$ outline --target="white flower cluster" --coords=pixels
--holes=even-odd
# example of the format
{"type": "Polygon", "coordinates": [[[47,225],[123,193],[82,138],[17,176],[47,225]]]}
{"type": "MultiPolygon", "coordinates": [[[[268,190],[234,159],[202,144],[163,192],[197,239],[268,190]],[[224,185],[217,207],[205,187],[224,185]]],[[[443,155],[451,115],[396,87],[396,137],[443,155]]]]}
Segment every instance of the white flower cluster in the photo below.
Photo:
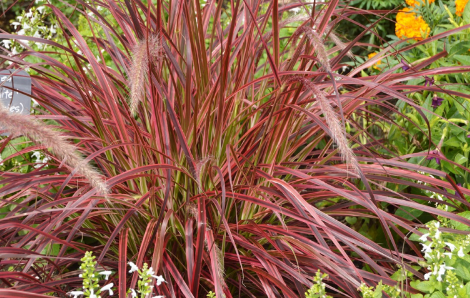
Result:
{"type": "MultiPolygon", "coordinates": [[[[54,17],[48,16],[48,22],[52,22],[51,26],[45,25],[46,13],[46,6],[31,7],[28,12],[24,11],[21,15],[17,17],[15,21],[10,24],[16,30],[16,34],[22,36],[26,36],[38,38],[51,39],[56,34],[57,30],[54,17]]],[[[24,42],[19,42],[12,40],[6,39],[1,41],[1,45],[10,52],[9,55],[12,56],[19,54],[25,47],[24,42]]],[[[38,50],[45,50],[48,45],[35,41],[27,41],[28,45],[38,50]]],[[[35,4],[39,5],[42,4],[43,0],[36,0],[35,4]]]]}
{"type": "Polygon", "coordinates": [[[447,266],[445,261],[446,257],[450,260],[456,256],[460,258],[464,258],[466,254],[464,251],[469,242],[468,240],[457,242],[446,241],[442,239],[442,233],[439,229],[441,224],[438,221],[428,225],[429,233],[424,234],[418,239],[422,242],[421,245],[423,246],[422,251],[426,260],[429,265],[427,268],[430,271],[424,275],[424,280],[429,280],[432,276],[436,276],[436,281],[442,282],[447,271],[454,270],[452,266],[447,266]]]}
{"type": "Polygon", "coordinates": [[[44,158],[41,158],[41,153],[38,151],[34,151],[32,155],[32,157],[36,158],[35,163],[37,164],[33,167],[35,168],[39,168],[43,166],[44,165],[46,165],[45,167],[47,167],[47,162],[50,160],[50,157],[45,156],[44,158]]]}
{"type": "MultiPolygon", "coordinates": [[[[144,264],[143,268],[139,269],[137,265],[132,262],[128,262],[128,264],[131,268],[130,267],[129,273],[139,272],[139,284],[139,290],[130,289],[130,291],[132,298],[138,297],[138,292],[144,296],[141,297],[145,297],[147,293],[151,293],[154,286],[150,285],[152,278],[155,279],[156,285],[160,286],[165,280],[162,275],[156,275],[152,267],[147,268],[147,264],[144,264]]],[[[164,298],[164,296],[160,295],[158,296],[154,296],[151,298],[164,298]]]]}

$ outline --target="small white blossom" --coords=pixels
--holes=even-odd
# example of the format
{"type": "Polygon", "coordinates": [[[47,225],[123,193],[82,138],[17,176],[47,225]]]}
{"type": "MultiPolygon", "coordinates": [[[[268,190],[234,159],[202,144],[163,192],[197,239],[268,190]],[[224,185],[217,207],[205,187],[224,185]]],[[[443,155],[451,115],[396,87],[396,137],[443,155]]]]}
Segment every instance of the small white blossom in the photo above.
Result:
{"type": "Polygon", "coordinates": [[[137,296],[137,294],[134,289],[131,289],[131,294],[132,298],[138,297],[137,296]]]}
{"type": "Polygon", "coordinates": [[[459,251],[458,252],[458,256],[461,258],[463,258],[465,255],[463,251],[463,247],[460,247],[459,251]]]}
{"type": "Polygon", "coordinates": [[[425,242],[427,241],[427,237],[429,236],[429,233],[425,234],[423,234],[419,239],[420,241],[425,242]]]}
{"type": "Polygon", "coordinates": [[[31,25],[30,27],[29,25],[25,23],[25,24],[22,25],[24,30],[26,30],[31,29],[31,25]]]}
{"type": "Polygon", "coordinates": [[[436,230],[435,237],[433,238],[437,239],[441,238],[440,237],[441,232],[437,229],[436,230]]]}
{"type": "Polygon", "coordinates": [[[105,275],[105,280],[108,280],[109,277],[112,273],[112,271],[102,271],[104,272],[100,272],[99,275],[105,275]]]}
{"type": "Polygon", "coordinates": [[[37,10],[40,11],[38,12],[42,14],[45,8],[44,6],[41,6],[37,8],[37,10]]]}
{"type": "Polygon", "coordinates": [[[91,289],[89,298],[97,298],[97,297],[94,293],[94,291],[95,290],[91,289]]]}
{"type": "Polygon", "coordinates": [[[105,286],[101,288],[101,292],[105,291],[109,291],[109,294],[110,296],[114,294],[112,290],[112,288],[114,284],[113,283],[109,283],[111,284],[108,284],[105,286]]]}
{"type": "Polygon", "coordinates": [[[3,40],[2,41],[2,42],[5,47],[5,48],[10,49],[10,48],[12,41],[7,39],[3,40]]]}
{"type": "Polygon", "coordinates": [[[31,8],[28,13],[25,14],[26,17],[31,18],[33,15],[33,11],[32,13],[31,8]]]}
{"type": "Polygon", "coordinates": [[[449,257],[450,260],[452,257],[452,253],[451,252],[447,252],[442,254],[445,255],[449,257]]]}
{"type": "Polygon", "coordinates": [[[449,246],[449,247],[451,251],[452,253],[453,251],[456,247],[455,245],[451,243],[445,242],[446,245],[449,246]]]}
{"type": "Polygon", "coordinates": [[[22,29],[18,31],[17,34],[20,35],[25,35],[25,31],[26,30],[22,29]]]}
{"type": "Polygon", "coordinates": [[[154,277],[156,280],[157,286],[160,286],[162,282],[166,282],[165,281],[162,275],[158,276],[154,275],[151,276],[154,277]]]}
{"type": "Polygon", "coordinates": [[[18,22],[12,22],[11,25],[14,26],[15,31],[16,30],[18,25],[19,26],[22,24],[18,22]]]}
{"type": "Polygon", "coordinates": [[[165,298],[165,296],[161,295],[157,296],[153,296],[152,298],[165,298]]]}
{"type": "Polygon", "coordinates": [[[51,34],[55,34],[56,33],[56,29],[55,28],[52,24],[50,30],[51,34]]]}
{"type": "Polygon", "coordinates": [[[17,18],[19,22],[21,22],[23,18],[22,16],[17,16],[19,17],[15,17],[17,18]]]}
{"type": "Polygon", "coordinates": [[[131,268],[129,271],[129,273],[132,273],[139,270],[139,268],[132,262],[128,262],[128,264],[131,268]]]}
{"type": "Polygon", "coordinates": [[[79,296],[84,294],[84,292],[80,291],[72,291],[68,293],[72,296],[74,297],[72,298],[77,298],[79,296]]]}
{"type": "Polygon", "coordinates": [[[424,244],[420,244],[424,247],[423,248],[421,251],[427,253],[431,252],[432,250],[431,246],[432,244],[432,243],[428,245],[424,244]]]}

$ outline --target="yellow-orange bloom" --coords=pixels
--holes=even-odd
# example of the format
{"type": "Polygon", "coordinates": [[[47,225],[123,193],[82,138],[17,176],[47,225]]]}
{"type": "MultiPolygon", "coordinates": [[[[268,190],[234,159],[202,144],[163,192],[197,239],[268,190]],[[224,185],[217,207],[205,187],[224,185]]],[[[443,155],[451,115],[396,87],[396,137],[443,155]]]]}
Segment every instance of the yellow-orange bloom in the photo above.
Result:
{"type": "MultiPolygon", "coordinates": [[[[381,64],[381,60],[380,60],[376,62],[373,67],[374,69],[381,70],[380,66],[379,65],[381,64]]],[[[368,59],[370,59],[378,54],[375,52],[368,54],[368,59]]]]}
{"type": "MultiPolygon", "coordinates": [[[[410,6],[420,5],[422,3],[426,3],[425,1],[427,0],[406,0],[406,3],[410,6]]],[[[429,5],[430,4],[436,1],[434,0],[428,0],[429,5]]]]}
{"type": "Polygon", "coordinates": [[[412,38],[416,40],[422,40],[424,35],[425,38],[429,36],[430,30],[428,25],[421,16],[416,16],[416,14],[412,12],[412,8],[407,7],[402,10],[397,14],[396,21],[397,21],[396,26],[395,32],[397,36],[401,39],[412,38]]]}
{"type": "Polygon", "coordinates": [[[467,4],[468,0],[457,0],[455,1],[456,7],[456,15],[458,16],[462,16],[464,10],[467,4]]]}

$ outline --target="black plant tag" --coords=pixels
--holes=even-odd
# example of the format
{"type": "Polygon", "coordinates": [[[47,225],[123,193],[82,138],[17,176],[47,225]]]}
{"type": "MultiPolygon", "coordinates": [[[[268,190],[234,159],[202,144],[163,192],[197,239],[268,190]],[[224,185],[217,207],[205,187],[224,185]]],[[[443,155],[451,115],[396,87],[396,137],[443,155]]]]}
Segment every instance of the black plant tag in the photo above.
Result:
{"type": "MultiPolygon", "coordinates": [[[[10,70],[0,70],[0,98],[2,102],[3,106],[9,109],[11,113],[30,114],[31,112],[31,79],[29,75],[26,71],[22,70],[8,69],[10,70]]],[[[8,136],[7,132],[2,134],[2,136],[8,136]]]]}

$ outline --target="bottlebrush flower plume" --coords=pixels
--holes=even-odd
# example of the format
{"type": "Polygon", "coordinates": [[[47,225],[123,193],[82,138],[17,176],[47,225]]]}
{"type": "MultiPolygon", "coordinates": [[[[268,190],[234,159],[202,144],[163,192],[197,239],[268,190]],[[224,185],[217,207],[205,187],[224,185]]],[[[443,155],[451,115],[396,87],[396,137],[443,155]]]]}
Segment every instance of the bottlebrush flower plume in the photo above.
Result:
{"type": "Polygon", "coordinates": [[[133,59],[129,74],[130,92],[130,106],[131,114],[135,115],[139,103],[144,101],[146,90],[144,86],[147,79],[149,68],[149,63],[154,59],[160,59],[162,54],[162,48],[161,37],[158,35],[151,35],[146,39],[140,40],[135,46],[132,52],[133,54],[133,59]]]}
{"type": "Polygon", "coordinates": [[[322,111],[326,122],[330,130],[332,139],[334,140],[338,147],[339,152],[342,158],[347,164],[352,165],[355,173],[359,173],[359,165],[353,151],[349,146],[344,130],[341,126],[340,117],[333,109],[326,97],[325,93],[321,90],[313,83],[305,78],[297,76],[289,80],[299,81],[303,83],[306,87],[312,91],[320,105],[322,111]]]}
{"type": "Polygon", "coordinates": [[[33,141],[41,144],[50,149],[59,159],[64,161],[66,165],[72,169],[76,169],[77,174],[85,177],[92,186],[102,195],[108,195],[108,188],[102,176],[87,163],[82,158],[77,151],[75,146],[66,141],[66,137],[43,123],[34,120],[28,115],[11,113],[0,103],[0,126],[14,136],[24,135],[33,141]]]}

